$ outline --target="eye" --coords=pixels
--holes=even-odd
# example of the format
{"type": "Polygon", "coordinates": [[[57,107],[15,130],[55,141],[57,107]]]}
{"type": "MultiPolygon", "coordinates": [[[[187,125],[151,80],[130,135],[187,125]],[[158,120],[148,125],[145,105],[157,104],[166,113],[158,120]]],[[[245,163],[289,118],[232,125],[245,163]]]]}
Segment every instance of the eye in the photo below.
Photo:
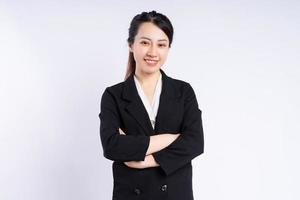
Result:
{"type": "Polygon", "coordinates": [[[159,44],[160,47],[166,47],[166,44],[159,44]]]}
{"type": "Polygon", "coordinates": [[[145,41],[142,41],[141,44],[143,45],[147,45],[149,43],[145,41]]]}

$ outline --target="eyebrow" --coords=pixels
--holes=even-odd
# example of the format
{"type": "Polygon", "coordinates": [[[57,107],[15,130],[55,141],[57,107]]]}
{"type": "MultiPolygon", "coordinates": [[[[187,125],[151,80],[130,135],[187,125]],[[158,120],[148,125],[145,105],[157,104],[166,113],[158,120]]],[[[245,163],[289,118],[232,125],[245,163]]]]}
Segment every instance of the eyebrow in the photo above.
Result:
{"type": "MultiPolygon", "coordinates": [[[[151,39],[147,37],[142,36],[142,37],[139,38],[142,39],[146,39],[151,41],[151,39]]],[[[167,39],[160,39],[157,41],[167,41],[167,39]]]]}

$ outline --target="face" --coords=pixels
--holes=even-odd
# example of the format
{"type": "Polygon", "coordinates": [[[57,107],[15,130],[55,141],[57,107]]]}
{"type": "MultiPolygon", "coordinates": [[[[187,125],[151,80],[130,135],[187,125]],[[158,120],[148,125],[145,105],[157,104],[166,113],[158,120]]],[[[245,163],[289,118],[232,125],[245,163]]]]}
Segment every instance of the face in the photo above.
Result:
{"type": "Polygon", "coordinates": [[[146,22],[140,25],[137,35],[135,36],[134,43],[129,46],[129,50],[133,53],[136,64],[136,73],[150,74],[158,72],[160,68],[166,61],[169,49],[169,41],[167,35],[158,27],[152,23],[146,22]]]}

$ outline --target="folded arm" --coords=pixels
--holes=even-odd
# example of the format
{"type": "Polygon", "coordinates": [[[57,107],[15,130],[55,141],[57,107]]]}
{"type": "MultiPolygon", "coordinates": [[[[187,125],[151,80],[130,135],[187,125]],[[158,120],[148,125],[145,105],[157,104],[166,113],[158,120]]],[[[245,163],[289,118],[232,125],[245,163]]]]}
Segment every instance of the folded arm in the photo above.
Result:
{"type": "MultiPolygon", "coordinates": [[[[125,135],[119,133],[120,123],[120,119],[117,107],[116,101],[110,92],[107,87],[102,96],[101,101],[101,111],[99,115],[100,121],[100,137],[103,149],[103,153],[106,158],[115,161],[144,161],[147,155],[157,152],[171,144],[179,135],[171,134],[163,134],[151,136],[130,134],[125,135]]],[[[147,162],[148,160],[152,157],[147,157],[147,162]]]]}
{"type": "MultiPolygon", "coordinates": [[[[155,167],[160,166],[167,176],[190,162],[193,159],[204,152],[204,140],[202,122],[202,111],[198,107],[198,103],[193,89],[188,83],[185,92],[185,97],[184,114],[182,127],[180,136],[174,140],[171,144],[160,150],[151,153],[146,156],[144,161],[138,162],[133,161],[129,162],[124,162],[127,166],[135,168],[142,168],[155,167]]],[[[159,145],[159,140],[157,141],[153,140],[154,144],[159,145]]]]}
{"type": "Polygon", "coordinates": [[[101,111],[99,115],[100,121],[100,137],[102,145],[103,151],[103,155],[108,159],[115,161],[130,161],[132,160],[141,161],[145,159],[146,152],[148,148],[150,140],[150,137],[145,135],[136,135],[132,134],[128,135],[123,135],[119,134],[120,121],[120,117],[118,111],[116,101],[114,97],[111,93],[107,87],[101,98],[101,111]]]}
{"type": "Polygon", "coordinates": [[[194,91],[188,83],[185,92],[185,98],[184,111],[183,122],[181,130],[181,135],[171,144],[167,147],[159,151],[152,154],[155,160],[160,166],[162,168],[166,175],[168,175],[187,164],[194,158],[199,155],[203,153],[204,149],[204,142],[202,122],[202,112],[198,107],[198,103],[194,91]]]}
{"type": "MultiPolygon", "coordinates": [[[[161,150],[165,148],[171,144],[171,143],[177,139],[180,134],[159,134],[161,135],[150,136],[150,141],[146,155],[144,160],[142,161],[132,161],[124,162],[128,167],[135,168],[141,168],[158,167],[159,165],[155,160],[152,154],[153,153],[161,150]]],[[[122,135],[126,135],[124,131],[121,131],[123,130],[119,128],[119,133],[122,135]]]]}

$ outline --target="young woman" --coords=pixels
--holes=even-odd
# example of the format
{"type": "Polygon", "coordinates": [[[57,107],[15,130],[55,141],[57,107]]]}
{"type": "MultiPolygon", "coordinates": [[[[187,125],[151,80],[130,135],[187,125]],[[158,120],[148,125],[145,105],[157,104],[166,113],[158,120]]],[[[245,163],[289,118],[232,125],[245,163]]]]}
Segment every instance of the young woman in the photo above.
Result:
{"type": "Polygon", "coordinates": [[[131,200],[135,199],[152,200],[193,200],[192,173],[192,159],[203,153],[204,145],[201,111],[198,107],[196,96],[191,85],[187,82],[169,77],[161,68],[166,61],[173,37],[173,28],[171,23],[165,15],[154,11],[140,13],[133,18],[130,25],[128,42],[129,48],[129,58],[127,72],[124,81],[106,88],[101,98],[100,125],[100,135],[104,156],[108,159],[114,161],[112,166],[114,182],[113,189],[113,200],[131,200]]]}

